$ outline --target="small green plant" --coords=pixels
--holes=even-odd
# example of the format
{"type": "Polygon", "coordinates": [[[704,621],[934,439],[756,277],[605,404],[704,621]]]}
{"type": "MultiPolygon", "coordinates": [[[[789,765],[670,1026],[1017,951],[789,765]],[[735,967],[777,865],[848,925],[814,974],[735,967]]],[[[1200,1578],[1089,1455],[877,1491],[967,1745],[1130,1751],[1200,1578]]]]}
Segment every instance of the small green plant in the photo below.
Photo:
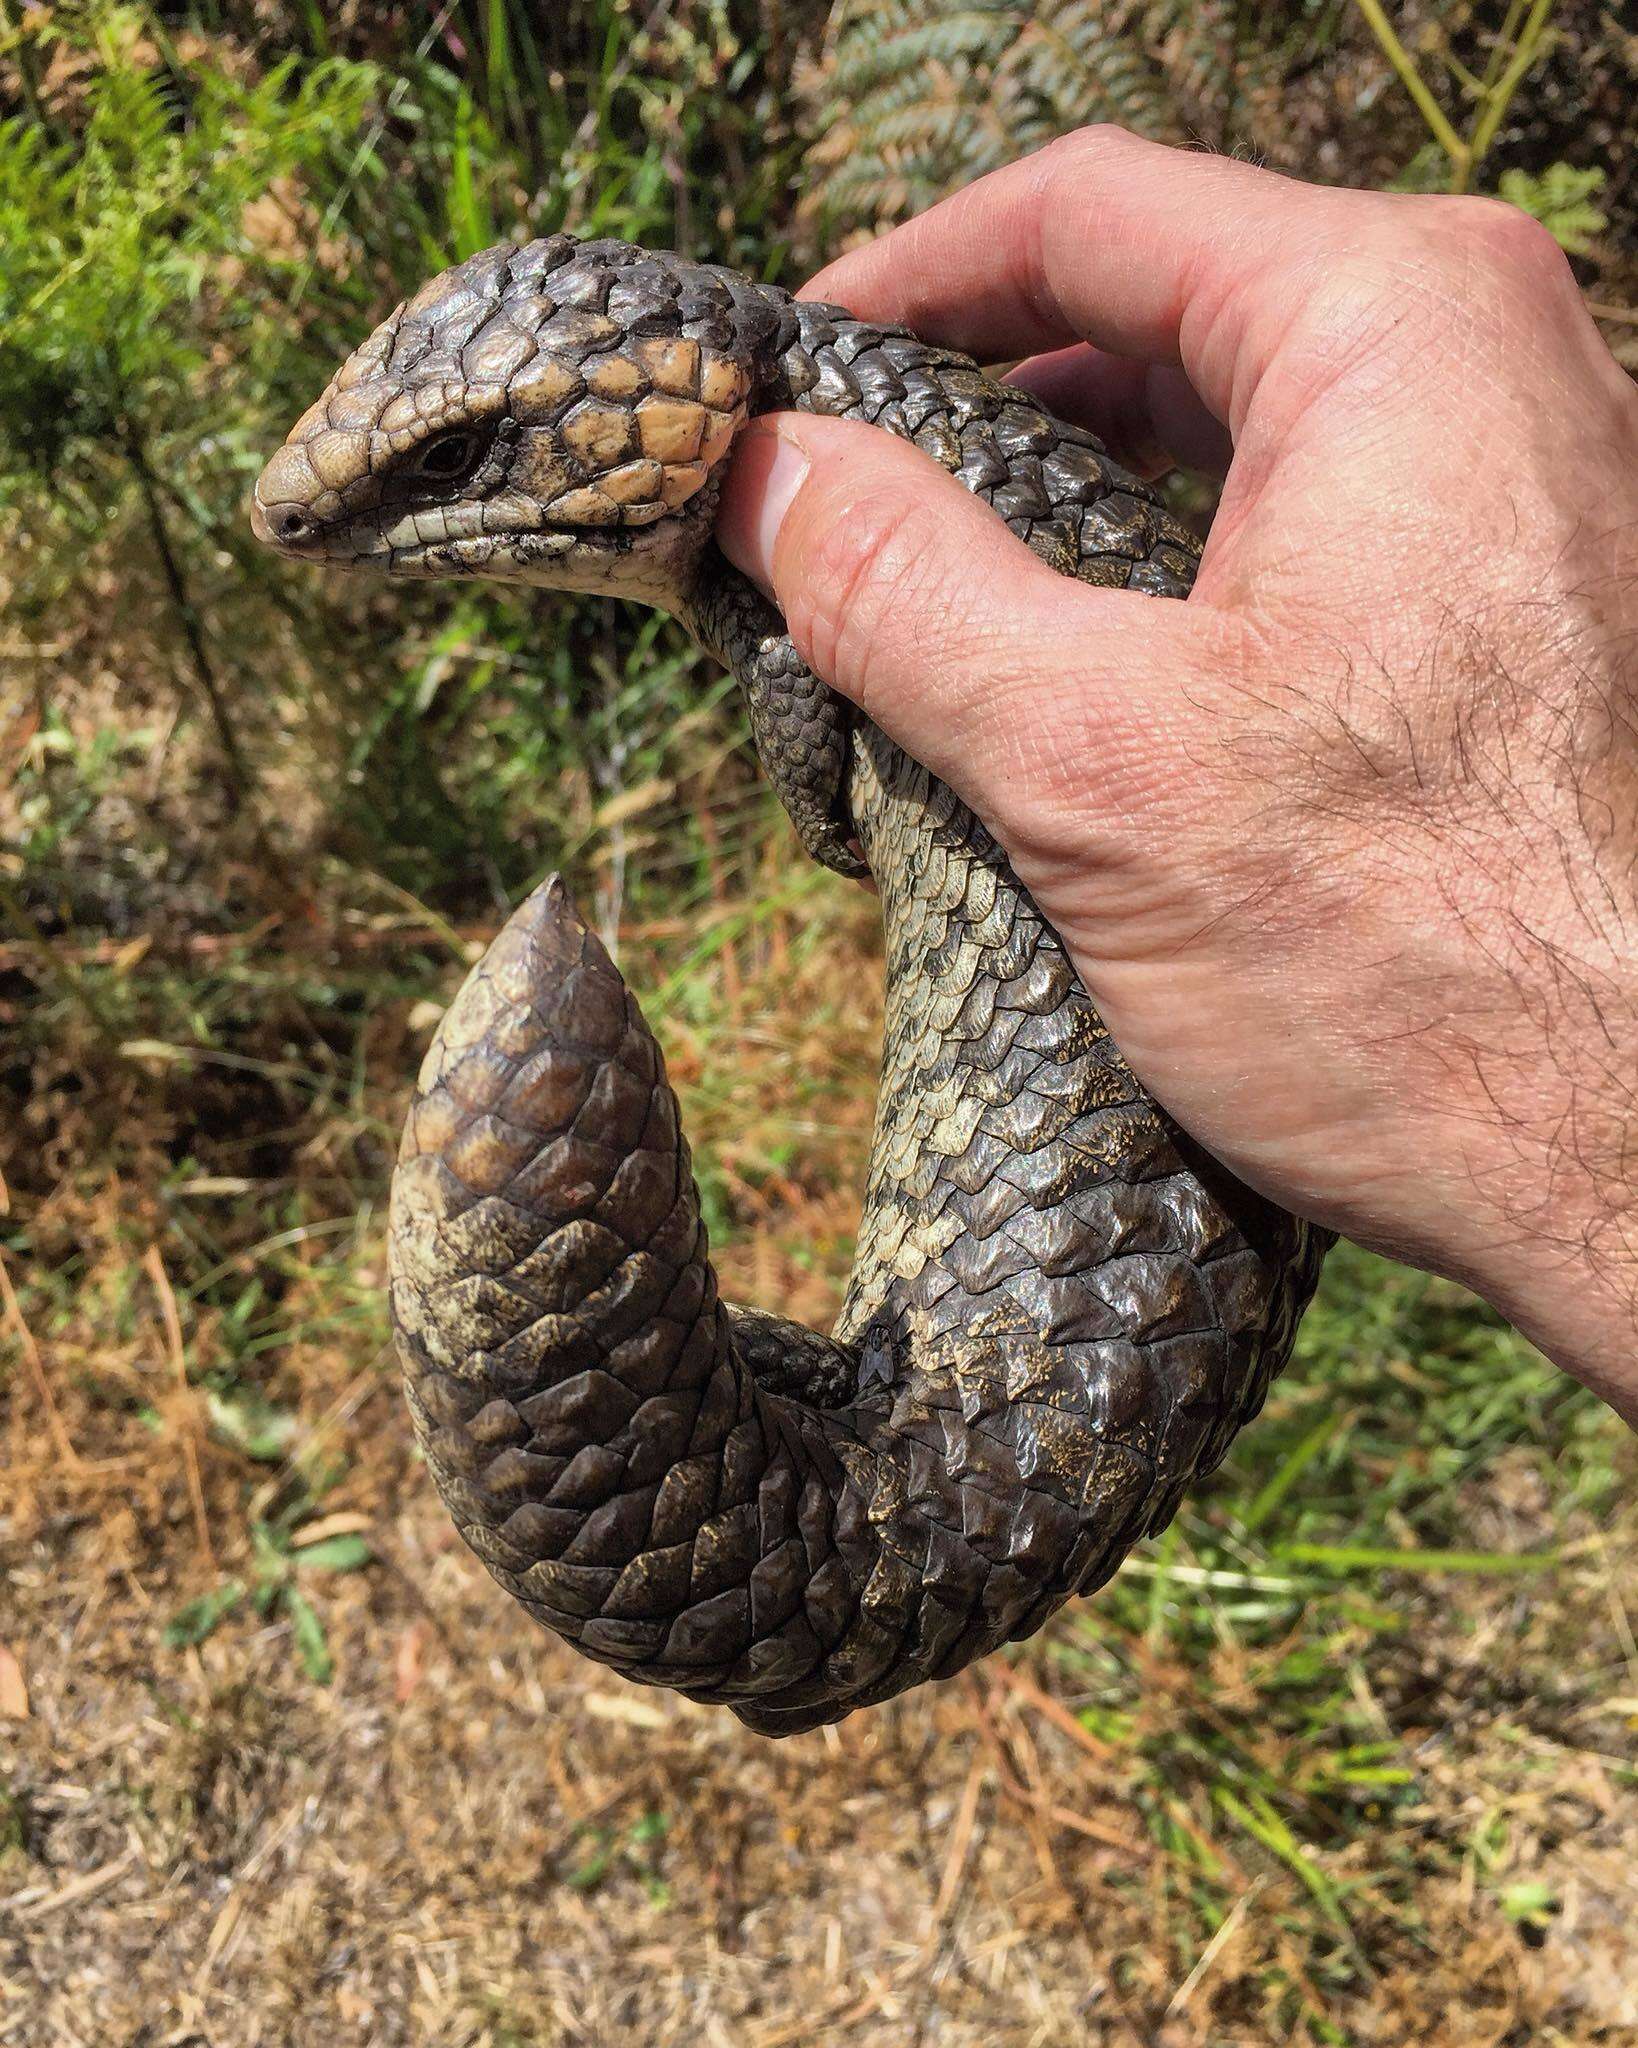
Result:
{"type": "Polygon", "coordinates": [[[344,1573],[363,1569],[374,1555],[361,1535],[343,1531],[302,1543],[298,1510],[288,1510],[270,1521],[258,1519],[250,1524],[254,1566],[248,1582],[235,1576],[181,1608],[163,1633],[167,1647],[180,1648],[203,1642],[248,1597],[256,1612],[266,1618],[281,1613],[289,1624],[295,1649],[303,1669],[316,1684],[327,1684],[334,1673],[334,1661],[319,1615],[297,1583],[300,1573],[344,1573]]]}
{"type": "MultiPolygon", "coordinates": [[[[256,1462],[275,1464],[287,1457],[299,1432],[299,1418],[291,1411],[270,1402],[256,1386],[231,1379],[225,1386],[207,1390],[207,1407],[214,1433],[256,1462]]],[[[255,1283],[241,1295],[234,1308],[248,1314],[260,1291],[255,1283]]],[[[237,1318],[231,1310],[223,1322],[231,1327],[237,1318]]]]}
{"type": "Polygon", "coordinates": [[[574,1839],[575,1856],[563,1873],[563,1882],[577,1891],[594,1892],[616,1875],[635,1876],[653,1905],[663,1909],[670,1901],[670,1890],[660,1874],[660,1861],[671,1825],[663,1813],[650,1809],[624,1831],[593,1825],[577,1830],[574,1839]]]}
{"type": "Polygon", "coordinates": [[[1523,1929],[1544,1930],[1558,1910],[1558,1901],[1551,1887],[1539,1881],[1525,1880],[1506,1886],[1499,1895],[1500,1906],[1507,1918],[1523,1929]]]}
{"type": "Polygon", "coordinates": [[[1481,75],[1459,61],[1441,29],[1430,30],[1424,43],[1448,72],[1471,112],[1464,132],[1452,122],[1388,18],[1380,0],[1354,0],[1357,7],[1429,129],[1433,141],[1413,159],[1399,181],[1403,188],[1467,192],[1474,189],[1477,175],[1520,88],[1551,47],[1556,0],[1510,0],[1481,75]]]}
{"type": "Polygon", "coordinates": [[[31,536],[28,560],[48,566],[74,562],[88,540],[127,508],[146,537],[189,673],[242,799],[252,782],[221,666],[209,650],[189,564],[188,529],[202,514],[184,455],[221,431],[222,385],[210,362],[225,330],[236,381],[251,389],[269,382],[277,329],[250,316],[268,265],[248,226],[252,210],[281,180],[323,158],[357,125],[374,73],[336,61],[299,69],[291,58],[251,85],[210,67],[184,67],[161,37],[157,64],[142,37],[159,33],[141,10],[104,4],[40,32],[41,44],[95,57],[81,125],[72,133],[31,113],[0,125],[0,417],[9,424],[0,464],[0,510],[31,536]]]}
{"type": "Polygon", "coordinates": [[[1580,170],[1558,161],[1537,176],[1517,168],[1503,172],[1498,188],[1499,196],[1540,221],[1568,253],[1580,255],[1590,254],[1596,237],[1608,226],[1607,216],[1592,201],[1606,184],[1606,174],[1600,166],[1580,170]]]}

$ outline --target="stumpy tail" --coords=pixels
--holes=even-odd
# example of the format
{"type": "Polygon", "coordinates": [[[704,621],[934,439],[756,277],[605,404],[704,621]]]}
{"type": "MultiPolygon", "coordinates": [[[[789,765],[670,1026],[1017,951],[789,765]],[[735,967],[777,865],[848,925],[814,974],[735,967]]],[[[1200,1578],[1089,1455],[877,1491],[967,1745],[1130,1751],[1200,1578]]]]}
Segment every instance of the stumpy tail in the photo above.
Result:
{"type": "Polygon", "coordinates": [[[438,1487],[465,1539],[499,1581],[540,1621],[628,1676],[727,1704],[764,1733],[797,1732],[960,1666],[1041,1620],[1074,1580],[1102,1574],[1136,1533],[1149,1475],[1086,1445],[1086,1476],[1096,1475],[1103,1537],[1088,1532],[1082,1482],[1060,1497],[1021,1444],[973,1422],[972,1390],[932,1359],[894,1388],[858,1400],[855,1351],[785,1320],[720,1301],[686,1145],[657,1045],[619,974],[554,877],[524,902],[460,990],[424,1062],[393,1185],[390,1299],[416,1425],[438,1487]]]}

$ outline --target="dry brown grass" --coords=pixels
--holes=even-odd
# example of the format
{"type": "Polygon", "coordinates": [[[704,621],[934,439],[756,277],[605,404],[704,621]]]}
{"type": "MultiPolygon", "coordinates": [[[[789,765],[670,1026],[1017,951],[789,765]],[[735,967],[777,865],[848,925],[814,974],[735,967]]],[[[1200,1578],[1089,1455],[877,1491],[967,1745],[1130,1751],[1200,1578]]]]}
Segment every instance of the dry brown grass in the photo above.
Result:
{"type": "MultiPolygon", "coordinates": [[[[0,2043],[98,2043],[721,2044],[721,2048],[1249,2044],[1289,2038],[1492,2048],[1501,2043],[1638,2041],[1631,1928],[1638,1913],[1638,1653],[1631,1640],[1632,1520],[1572,1522],[1572,1560],[1550,1580],[1401,1582],[1417,1626],[1376,1650],[1321,1636],[1366,1689],[1370,1714],[1416,1761],[1416,1796],[1320,1854],[1325,1880],[1349,1898],[1346,1929],[1332,1932],[1296,1867],[1225,1820],[1180,1747],[1169,1811],[1167,1743],[1185,1728],[1294,1781],[1306,1765],[1265,1722],[1280,1658],[1225,1637],[1204,1664],[1182,1655],[1159,1626],[1116,1633],[1141,1711],[1115,1736],[1098,1719],[1073,1616],[1018,1655],[818,1734],[770,1745],[723,1714],[627,1686],[532,1629],[457,1543],[415,1458],[381,1341],[379,1224],[357,1207],[360,1141],[338,1116],[254,1136],[195,1098],[190,1126],[141,1060],[112,1065],[124,1138],[113,1160],[76,1152],[74,1118],[107,1134],[107,1100],[60,1110],[49,1172],[12,1154],[33,1241],[76,1259],[71,1286],[18,1270],[6,1312],[13,1370],[0,1385],[5,1471],[0,1768],[0,2043]],[[291,1505],[298,1538],[363,1531],[376,1561],[363,1571],[306,1580],[336,1665],[328,1686],[303,1671],[285,1614],[238,1608],[196,1648],[167,1647],[163,1631],[188,1599],[253,1566],[249,1527],[291,1505]],[[322,1229],[268,1255],[240,1228],[233,1258],[277,1277],[276,1342],[247,1362],[202,1296],[188,1204],[224,1203],[273,1229],[294,1191],[322,1229]],[[238,1373],[300,1422],[281,1462],[256,1464],[212,1427],[206,1391],[238,1373]],[[1509,1917],[1472,1840],[1502,1830],[1502,1875],[1543,1885],[1555,1903],[1539,1929],[1509,1917]],[[213,1168],[280,1166],[259,1191],[209,1195],[213,1168]],[[208,1191],[176,1194],[177,1143],[208,1191]]],[[[735,1232],[723,1261],[729,1288],[823,1319],[844,1271],[870,1100],[869,909],[837,891],[715,953],[667,1024],[673,1061],[735,1232]]],[[[1556,1526],[1536,1464],[1502,1455],[1471,1476],[1464,1510],[1476,1543],[1531,1550],[1556,1526]]],[[[424,1024],[407,989],[369,1030],[370,1088],[353,1121],[391,1126],[424,1024]]],[[[682,941],[637,937],[633,978],[657,987],[682,941]]]]}
{"type": "MultiPolygon", "coordinates": [[[[598,805],[623,784],[543,746],[534,676],[553,639],[486,611],[444,643],[445,613],[363,589],[314,620],[199,540],[192,560],[295,891],[260,867],[188,682],[152,559],[119,539],[62,562],[71,599],[7,621],[0,652],[0,871],[47,939],[0,915],[0,2048],[386,2048],[842,2048],[1230,2048],[1291,2040],[1477,2048],[1638,2043],[1638,1465],[1630,1443],[1471,1308],[1379,1269],[1338,1265],[1306,1350],[1226,1474],[1106,1592],[1010,1657],[819,1734],[770,1745],[722,1714],[626,1686],[530,1628],[454,1539],[412,1448],[385,1342],[380,1215],[395,1127],[456,947],[485,933],[479,858],[453,878],[385,813],[364,843],[340,785],[380,693],[415,654],[429,705],[393,728],[447,751],[462,802],[504,777],[514,874],[548,843],[580,848],[583,881],[613,879],[598,805]],[[461,910],[454,934],[345,861],[409,852],[461,910]],[[194,1602],[238,1581],[246,1593],[192,1646],[169,1637],[194,1602]],[[363,1537],[369,1562],[324,1574],[301,1557],[363,1537]],[[1440,1546],[1483,1553],[1454,1574],[1425,1561],[1440,1546]],[[1392,1572],[1342,1554],[1353,1541],[1405,1560],[1392,1572]]],[[[629,818],[632,980],[670,995],[664,1023],[730,1291],[824,1323],[846,1272],[874,1079],[874,918],[863,900],[797,875],[719,721],[676,743],[706,695],[677,674],[658,760],[623,772],[666,782],[669,806],[629,818]]],[[[403,10],[330,10],[340,42],[403,51],[403,10]]],[[[574,659],[606,656],[616,697],[628,632],[581,626],[574,659]]],[[[447,229],[394,174],[403,247],[447,229]]],[[[722,93],[731,139],[760,117],[742,93],[722,93]]],[[[1604,295],[1630,303],[1630,251],[1604,295]]],[[[588,193],[638,160],[599,160],[588,193]]]]}

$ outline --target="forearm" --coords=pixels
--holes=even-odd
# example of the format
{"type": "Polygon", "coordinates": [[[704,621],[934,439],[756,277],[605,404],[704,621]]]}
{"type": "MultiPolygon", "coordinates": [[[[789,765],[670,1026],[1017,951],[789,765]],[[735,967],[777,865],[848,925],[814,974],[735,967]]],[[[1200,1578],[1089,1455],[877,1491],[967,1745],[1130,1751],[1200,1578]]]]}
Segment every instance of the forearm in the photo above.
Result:
{"type": "MultiPolygon", "coordinates": [[[[1638,1076],[1638,1045],[1630,1028],[1600,1030],[1595,1042],[1573,1043],[1564,1010],[1533,1007],[1536,1056],[1505,1077],[1497,1077],[1495,1060],[1474,1062],[1480,1085],[1470,1101],[1469,1134],[1458,1155],[1466,1170],[1454,1190],[1445,1225],[1448,1252],[1429,1259],[1475,1288],[1551,1359],[1604,1398],[1638,1429],[1638,1107],[1630,1077],[1638,1076]]],[[[1613,1022],[1607,991],[1603,1016],[1613,1022]]]]}

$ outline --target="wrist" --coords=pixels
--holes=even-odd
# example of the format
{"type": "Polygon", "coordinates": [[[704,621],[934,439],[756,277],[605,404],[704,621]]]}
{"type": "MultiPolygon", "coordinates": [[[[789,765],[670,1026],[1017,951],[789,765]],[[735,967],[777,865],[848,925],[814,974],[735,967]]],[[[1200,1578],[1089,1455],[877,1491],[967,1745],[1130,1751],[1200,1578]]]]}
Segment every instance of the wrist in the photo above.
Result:
{"type": "MultiPolygon", "coordinates": [[[[1420,877],[1441,970],[1422,990],[1433,1062],[1417,1090],[1448,1137],[1440,1152],[1449,1167],[1431,1226],[1440,1242],[1439,1268],[1467,1281],[1556,1363],[1596,1391],[1638,1428],[1638,943],[1630,908],[1638,858],[1638,810],[1627,747],[1616,742],[1630,715],[1620,677],[1599,662],[1554,675],[1543,646],[1506,646],[1484,694],[1512,705],[1500,762],[1464,776],[1463,798],[1420,877]]],[[[1570,640],[1576,606],[1560,606],[1560,642],[1570,640]]],[[[1534,621],[1538,641],[1554,639],[1534,621]]]]}
{"type": "MultiPolygon", "coordinates": [[[[1625,1092],[1602,1079],[1599,1092],[1543,1057],[1524,1068],[1537,1082],[1509,1090],[1490,1085],[1455,1133],[1457,1173],[1441,1216],[1432,1265],[1471,1286],[1549,1358],[1608,1402],[1638,1429],[1638,1153],[1638,1115],[1625,1092]]],[[[1551,1030],[1543,1033],[1543,1051],[1553,1048],[1551,1030]]]]}
{"type": "Polygon", "coordinates": [[[1536,1235],[1498,1242],[1486,1256],[1458,1274],[1549,1359],[1606,1401],[1632,1427],[1638,1430],[1638,1259],[1634,1250],[1638,1215],[1577,1214],[1564,1206],[1536,1235]]]}

